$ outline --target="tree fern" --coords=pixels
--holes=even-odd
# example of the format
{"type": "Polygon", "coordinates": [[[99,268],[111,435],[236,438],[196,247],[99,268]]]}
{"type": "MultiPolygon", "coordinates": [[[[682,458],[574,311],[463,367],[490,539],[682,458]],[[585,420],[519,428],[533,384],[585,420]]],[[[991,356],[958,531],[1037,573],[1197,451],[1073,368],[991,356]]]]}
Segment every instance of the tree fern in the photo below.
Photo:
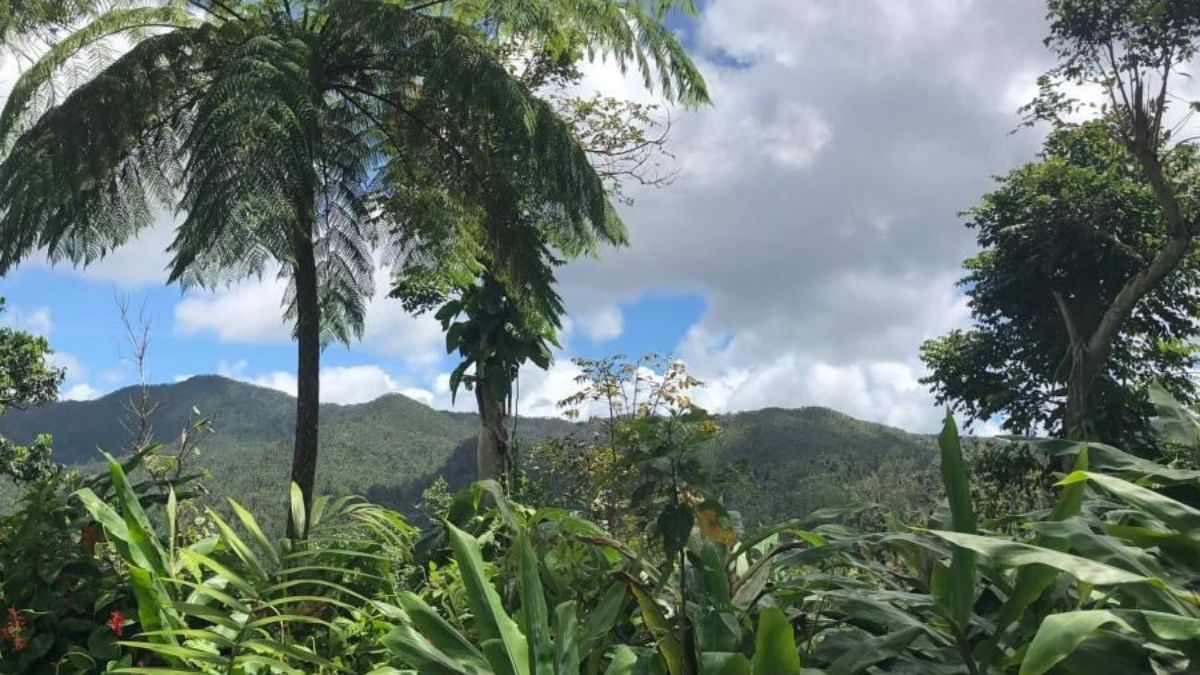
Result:
{"type": "Polygon", "coordinates": [[[508,68],[495,47],[497,38],[529,42],[565,54],[587,53],[612,58],[686,103],[702,102],[707,95],[697,69],[660,20],[677,2],[641,0],[462,0],[435,4],[386,0],[295,0],[194,2],[185,10],[177,0],[165,0],[142,7],[86,3],[72,10],[76,25],[25,73],[0,118],[0,274],[37,249],[79,265],[92,262],[151,224],[160,209],[184,214],[171,247],[170,280],[207,288],[277,269],[289,282],[284,316],[295,321],[299,358],[294,478],[311,508],[316,459],[320,347],[331,340],[349,341],[361,334],[379,251],[390,265],[487,249],[494,274],[548,301],[544,227],[556,227],[554,242],[583,251],[600,241],[623,242],[624,232],[598,175],[568,123],[508,68]],[[118,36],[133,46],[60,98],[42,96],[118,36]]]}

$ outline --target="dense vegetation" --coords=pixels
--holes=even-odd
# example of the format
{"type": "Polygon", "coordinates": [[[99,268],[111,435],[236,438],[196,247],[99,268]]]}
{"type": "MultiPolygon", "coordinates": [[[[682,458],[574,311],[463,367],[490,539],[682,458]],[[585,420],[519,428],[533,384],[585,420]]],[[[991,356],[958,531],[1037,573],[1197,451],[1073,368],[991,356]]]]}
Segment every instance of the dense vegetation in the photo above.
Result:
{"type": "MultiPolygon", "coordinates": [[[[726,462],[745,462],[749,489],[731,495],[731,502],[748,522],[770,522],[818,508],[845,504],[854,497],[845,490],[846,482],[871,481],[877,470],[919,467],[927,472],[936,457],[931,439],[857,420],[827,409],[809,408],[797,410],[772,409],[718,416],[722,432],[713,442],[712,455],[726,462]],[[779,490],[777,486],[803,486],[799,489],[779,490]]],[[[323,406],[318,493],[333,495],[357,494],[417,519],[423,491],[440,475],[454,492],[477,478],[474,456],[478,425],[474,415],[440,412],[396,393],[366,404],[323,406]]],[[[154,441],[175,445],[180,431],[205,418],[212,423],[188,469],[212,475],[206,486],[218,500],[233,495],[270,523],[281,519],[269,509],[285,491],[293,400],[286,394],[215,376],[200,376],[175,384],[150,386],[149,393],[154,410],[151,420],[154,441]]],[[[93,401],[60,403],[11,413],[0,419],[0,434],[25,443],[43,432],[53,437],[54,459],[69,466],[95,468],[102,449],[120,457],[133,445],[135,420],[128,404],[139,399],[137,388],[127,388],[93,401]]],[[[592,436],[583,426],[557,419],[521,418],[517,424],[518,442],[527,449],[552,438],[592,436]]],[[[928,504],[924,487],[910,490],[871,491],[871,499],[928,504]]],[[[0,488],[0,510],[10,508],[16,490],[0,488]]]]}
{"type": "MultiPolygon", "coordinates": [[[[743,529],[704,485],[690,444],[663,443],[664,438],[702,438],[709,421],[681,409],[632,419],[613,433],[638,435],[620,465],[644,500],[619,518],[623,538],[567,509],[526,507],[508,499],[494,482],[478,482],[437,508],[438,522],[420,533],[399,514],[354,498],[318,498],[310,512],[294,486],[290,516],[304,540],[275,536],[235,500],[216,510],[198,507],[193,481],[165,479],[149,465],[171,454],[159,447],[116,461],[88,480],[60,473],[28,486],[16,515],[0,520],[0,597],[6,623],[0,634],[0,670],[13,673],[116,672],[593,673],[758,673],[959,672],[1195,672],[1200,623],[1194,592],[1197,471],[1151,462],[1102,444],[1044,441],[1031,447],[1052,458],[1072,457],[1075,469],[1056,484],[1052,508],[997,518],[982,518],[971,498],[971,481],[952,419],[939,437],[941,475],[947,500],[928,519],[871,529],[871,504],[820,511],[767,528],[743,529]]],[[[1170,442],[1196,452],[1200,419],[1178,404],[1165,402],[1159,418],[1170,442]]]]}
{"type": "Polygon", "coordinates": [[[152,202],[187,211],[173,247],[172,278],[207,285],[277,267],[291,283],[286,312],[296,319],[300,379],[298,399],[211,376],[20,412],[54,398],[63,373],[47,365],[48,343],[14,328],[0,328],[0,469],[12,499],[0,521],[0,673],[572,675],[668,675],[1196,673],[1200,668],[1200,415],[1194,411],[1195,241],[1200,229],[1193,139],[1175,139],[1173,82],[1200,47],[1200,3],[1153,0],[1049,0],[1050,49],[1058,61],[1025,112],[1052,128],[1041,160],[1011,172],[971,215],[984,250],[968,262],[967,290],[977,326],[925,345],[935,395],[965,412],[1027,433],[1050,429],[1069,440],[1018,438],[964,444],[950,412],[935,442],[817,409],[714,415],[694,403],[698,382],[678,359],[579,359],[579,390],[560,404],[575,420],[523,420],[510,436],[512,382],[523,362],[546,367],[562,312],[552,269],[567,258],[625,238],[609,200],[621,194],[602,158],[647,145],[639,107],[543,99],[542,85],[577,81],[581,57],[606,53],[684,103],[706,102],[704,82],[664,20],[683,0],[295,0],[117,3],[0,2],[0,41],[18,32],[42,35],[53,45],[23,74],[0,115],[0,271],[36,250],[86,264],[147,225],[152,202]],[[378,251],[386,250],[406,310],[436,309],[461,364],[453,381],[475,391],[481,417],[438,412],[397,395],[359,406],[318,406],[320,343],[360,330],[378,251]],[[1092,86],[1109,98],[1084,124],[1066,86],[1092,86]],[[89,65],[90,47],[119,36],[125,51],[89,65]],[[88,66],[66,97],[47,95],[71,66],[88,66]]]}

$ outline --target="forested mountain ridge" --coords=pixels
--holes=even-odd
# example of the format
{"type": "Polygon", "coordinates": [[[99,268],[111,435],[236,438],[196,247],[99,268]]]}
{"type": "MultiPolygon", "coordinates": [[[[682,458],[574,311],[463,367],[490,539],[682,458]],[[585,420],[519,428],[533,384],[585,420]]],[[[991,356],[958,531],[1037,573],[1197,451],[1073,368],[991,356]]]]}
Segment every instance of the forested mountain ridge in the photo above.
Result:
{"type": "MultiPolygon", "coordinates": [[[[797,409],[772,408],[720,416],[723,431],[709,453],[717,461],[743,461],[754,488],[730,501],[754,520],[841,503],[847,499],[847,485],[873,475],[884,464],[913,461],[926,466],[934,455],[929,438],[861,420],[824,408],[808,407],[797,409]]],[[[322,406],[321,449],[318,491],[335,494],[360,494],[373,501],[411,513],[424,489],[440,474],[454,490],[475,479],[474,446],[479,428],[475,414],[439,411],[399,394],[389,394],[364,404],[322,406]]],[[[154,409],[151,421],[156,440],[172,444],[197,412],[212,420],[212,433],[204,439],[195,464],[212,472],[211,490],[221,495],[233,495],[253,505],[265,495],[282,495],[290,461],[295,399],[281,392],[218,376],[207,375],[149,387],[149,398],[154,409]]],[[[0,434],[24,443],[38,433],[53,434],[55,461],[75,465],[99,460],[99,450],[118,454],[129,444],[135,421],[129,406],[138,397],[136,388],[125,388],[91,401],[68,401],[22,411],[14,411],[0,420],[0,434]]],[[[522,417],[517,428],[518,439],[525,445],[578,432],[580,425],[559,419],[522,417]]]]}

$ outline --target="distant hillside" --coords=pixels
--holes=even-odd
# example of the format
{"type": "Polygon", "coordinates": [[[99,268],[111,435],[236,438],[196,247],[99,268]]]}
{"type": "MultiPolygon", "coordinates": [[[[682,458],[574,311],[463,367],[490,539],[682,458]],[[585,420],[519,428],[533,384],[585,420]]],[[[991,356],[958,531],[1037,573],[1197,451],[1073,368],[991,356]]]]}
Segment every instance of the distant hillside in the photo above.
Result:
{"type": "MultiPolygon", "coordinates": [[[[774,408],[722,416],[723,433],[710,452],[719,460],[745,460],[756,489],[729,496],[729,501],[751,521],[798,515],[817,507],[846,503],[848,482],[871,476],[881,464],[928,463],[932,456],[930,439],[819,408],[789,410],[774,408]]],[[[371,500],[410,512],[424,489],[440,474],[456,489],[474,479],[474,446],[477,429],[475,415],[440,411],[395,393],[361,405],[322,405],[321,445],[318,490],[333,494],[362,494],[371,500]]],[[[294,399],[284,393],[216,376],[199,376],[177,383],[150,387],[150,397],[156,406],[152,422],[158,441],[173,443],[192,415],[193,408],[212,418],[214,431],[202,447],[198,463],[212,472],[211,488],[216,494],[234,496],[263,512],[265,498],[282,501],[290,464],[294,399]]],[[[0,434],[22,443],[41,432],[54,434],[56,461],[71,464],[89,463],[99,459],[98,449],[119,453],[131,441],[129,402],[136,392],[131,387],[88,402],[64,402],[26,411],[14,411],[0,420],[0,434]]],[[[572,433],[578,426],[558,419],[521,419],[520,434],[526,443],[572,433]]]]}

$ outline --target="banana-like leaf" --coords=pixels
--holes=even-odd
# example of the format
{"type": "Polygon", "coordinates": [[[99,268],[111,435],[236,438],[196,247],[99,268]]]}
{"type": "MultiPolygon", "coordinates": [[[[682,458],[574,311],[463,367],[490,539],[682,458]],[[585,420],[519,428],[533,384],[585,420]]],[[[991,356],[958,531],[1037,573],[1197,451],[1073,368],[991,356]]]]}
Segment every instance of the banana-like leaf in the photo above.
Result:
{"type": "Polygon", "coordinates": [[[765,610],[760,614],[756,632],[755,651],[753,662],[753,675],[799,675],[801,666],[798,650],[795,644],[793,630],[790,622],[780,609],[773,607],[765,610]]]}
{"type": "Polygon", "coordinates": [[[1169,527],[1200,541],[1200,510],[1151,490],[1113,476],[1087,471],[1075,471],[1061,481],[1059,485],[1069,485],[1080,482],[1090,482],[1123,501],[1162,521],[1169,527]]]}
{"type": "MultiPolygon", "coordinates": [[[[547,608],[537,560],[526,531],[522,530],[517,535],[516,544],[519,554],[519,583],[521,598],[521,609],[529,652],[533,657],[532,669],[534,673],[553,672],[555,662],[555,646],[552,641],[547,608]]],[[[560,631],[559,636],[560,643],[564,637],[560,631]]],[[[578,667],[577,659],[574,668],[578,667]]]]}
{"type": "Polygon", "coordinates": [[[1105,627],[1109,626],[1123,631],[1139,633],[1146,640],[1179,641],[1192,641],[1200,639],[1200,619],[1165,613],[1133,610],[1086,610],[1052,615],[1043,621],[1021,663],[1020,675],[1041,675],[1049,671],[1058,663],[1071,654],[1079,645],[1105,627]]]}
{"type": "MultiPolygon", "coordinates": [[[[997,616],[993,637],[985,642],[981,650],[980,659],[985,665],[991,664],[997,654],[996,648],[1008,629],[1051,585],[1062,572],[1052,567],[1039,565],[1032,565],[1019,568],[1013,588],[997,616]]],[[[1081,483],[1064,487],[1050,518],[1054,523],[1076,517],[1080,512],[1087,487],[1081,483]]],[[[1033,544],[1058,551],[1065,551],[1068,543],[1059,538],[1039,535],[1033,540],[1033,544]]],[[[1086,470],[1089,465],[1089,450],[1085,447],[1076,458],[1074,467],[1079,470],[1086,470]]]]}
{"type": "Polygon", "coordinates": [[[862,643],[859,648],[844,654],[828,666],[824,671],[829,675],[851,675],[864,672],[869,668],[889,659],[894,658],[906,649],[923,631],[918,627],[911,627],[873,638],[862,643]]]}
{"type": "Polygon", "coordinates": [[[671,675],[683,675],[683,663],[684,657],[683,646],[673,632],[670,625],[656,601],[636,580],[630,579],[629,587],[637,602],[646,628],[655,640],[657,649],[662,657],[667,671],[671,675]]]}
{"type": "Polygon", "coordinates": [[[1153,579],[1080,557],[1050,549],[1000,538],[930,530],[928,534],[960,547],[969,549],[988,559],[992,565],[1001,568],[1017,568],[1029,565],[1045,565],[1073,575],[1082,581],[1097,586],[1108,586],[1126,584],[1162,584],[1160,580],[1153,579]]]}
{"type": "MultiPolygon", "coordinates": [[[[579,629],[575,601],[566,601],[555,608],[555,623],[557,639],[554,645],[554,667],[553,672],[557,675],[579,675],[581,658],[578,639],[579,629]]],[[[544,671],[534,670],[535,675],[544,671]]]]}
{"type": "MultiPolygon", "coordinates": [[[[974,535],[976,526],[974,512],[970,497],[970,483],[962,452],[956,425],[951,413],[947,411],[938,442],[941,454],[941,473],[950,508],[951,522],[954,531],[974,535]]],[[[962,628],[969,623],[975,598],[975,555],[970,549],[955,547],[948,572],[942,574],[940,565],[934,568],[934,593],[948,614],[962,628]]]]}
{"type": "Polygon", "coordinates": [[[517,625],[505,612],[498,595],[484,574],[484,565],[478,541],[447,521],[446,526],[451,547],[460,569],[477,630],[482,638],[484,653],[497,672],[510,672],[516,675],[529,675],[529,653],[526,638],[517,625]]]}

